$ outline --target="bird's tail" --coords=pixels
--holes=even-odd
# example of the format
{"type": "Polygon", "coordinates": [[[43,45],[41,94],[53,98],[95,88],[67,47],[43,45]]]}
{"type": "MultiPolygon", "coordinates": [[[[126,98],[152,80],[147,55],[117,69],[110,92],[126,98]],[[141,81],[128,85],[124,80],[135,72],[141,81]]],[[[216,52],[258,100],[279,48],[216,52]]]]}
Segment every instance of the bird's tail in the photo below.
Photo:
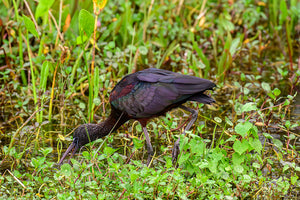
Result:
{"type": "Polygon", "coordinates": [[[187,100],[192,101],[196,101],[201,103],[208,104],[215,103],[215,100],[205,94],[202,93],[194,95],[187,100]]]}

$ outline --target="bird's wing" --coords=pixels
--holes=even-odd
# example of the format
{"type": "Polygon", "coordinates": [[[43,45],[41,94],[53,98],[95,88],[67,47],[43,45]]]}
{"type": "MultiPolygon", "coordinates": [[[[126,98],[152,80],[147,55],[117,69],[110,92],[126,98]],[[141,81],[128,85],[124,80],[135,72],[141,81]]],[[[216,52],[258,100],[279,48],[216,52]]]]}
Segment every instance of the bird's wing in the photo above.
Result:
{"type": "Polygon", "coordinates": [[[215,86],[215,84],[208,80],[176,73],[164,70],[156,69],[148,69],[135,73],[123,78],[116,86],[112,92],[110,97],[110,101],[113,106],[119,110],[124,111],[133,118],[147,118],[162,114],[163,112],[168,110],[173,105],[184,102],[194,95],[202,92],[215,86]]]}
{"type": "Polygon", "coordinates": [[[112,105],[119,110],[124,111],[130,116],[134,118],[146,118],[151,117],[157,115],[169,106],[176,102],[176,101],[180,100],[180,96],[178,92],[173,86],[169,84],[153,83],[143,82],[139,82],[133,87],[131,92],[112,101],[111,102],[112,105]]]}
{"type": "Polygon", "coordinates": [[[200,78],[193,76],[185,75],[165,70],[164,70],[152,68],[138,72],[137,78],[141,81],[143,81],[153,83],[158,83],[156,82],[165,83],[169,83],[174,85],[181,94],[191,94],[207,90],[209,90],[216,86],[214,83],[208,80],[200,78]]]}

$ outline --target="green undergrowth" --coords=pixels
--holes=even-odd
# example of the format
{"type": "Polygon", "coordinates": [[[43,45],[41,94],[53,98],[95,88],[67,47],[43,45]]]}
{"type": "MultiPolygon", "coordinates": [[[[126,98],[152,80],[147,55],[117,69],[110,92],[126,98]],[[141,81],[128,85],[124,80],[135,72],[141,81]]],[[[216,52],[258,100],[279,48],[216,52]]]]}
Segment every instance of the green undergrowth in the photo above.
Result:
{"type": "Polygon", "coordinates": [[[0,4],[0,170],[0,199],[299,199],[300,193],[299,93],[300,73],[299,50],[300,44],[299,29],[300,3],[296,0],[248,0],[230,1],[226,0],[190,1],[117,0],[103,1],[81,1],[36,1],[2,0],[0,4]],[[132,121],[122,126],[118,131],[88,145],[71,159],[71,165],[65,163],[60,167],[56,164],[72,139],[72,132],[78,125],[86,123],[98,123],[110,114],[109,97],[110,91],[124,75],[150,67],[154,67],[212,80],[218,86],[209,94],[216,100],[215,104],[208,106],[191,102],[186,105],[199,111],[198,119],[186,136],[179,135],[190,114],[174,109],[162,117],[151,120],[147,126],[155,153],[150,167],[145,166],[147,156],[142,127],[136,122],[132,121]],[[179,159],[174,166],[171,161],[172,147],[177,137],[181,137],[179,159]]]}
{"type": "MultiPolygon", "coordinates": [[[[222,199],[275,198],[293,195],[293,190],[299,182],[296,173],[300,168],[293,163],[285,163],[279,172],[276,167],[289,152],[282,149],[282,144],[269,136],[274,143],[277,153],[281,158],[275,159],[269,156],[271,150],[263,150],[263,146],[257,138],[257,128],[250,123],[241,123],[236,126],[239,134],[244,136],[241,141],[233,137],[219,143],[217,147],[211,148],[208,141],[196,135],[189,133],[190,138],[181,136],[182,141],[180,146],[182,150],[178,162],[178,168],[174,168],[169,155],[162,157],[163,162],[154,160],[153,167],[149,168],[142,164],[140,160],[131,160],[129,164],[125,163],[126,159],[113,148],[105,145],[102,150],[82,151],[82,158],[71,159],[72,166],[67,163],[58,168],[54,162],[49,161],[48,156],[53,152],[52,148],[41,149],[39,155],[31,159],[32,172],[28,173],[16,168],[6,176],[1,178],[2,186],[0,190],[4,198],[44,198],[49,199],[53,198],[62,199],[121,199],[143,199],[147,198],[152,199],[222,199]],[[14,188],[22,188],[21,183],[24,188],[22,193],[14,188]],[[17,180],[22,180],[20,184],[17,180]],[[8,189],[10,184],[12,189],[8,189]]],[[[95,145],[96,147],[104,141],[98,141],[95,145]]],[[[18,156],[16,152],[13,156],[18,156]]]]}
{"type": "MultiPolygon", "coordinates": [[[[54,150],[50,147],[39,150],[37,155],[28,159],[28,166],[26,172],[22,168],[23,163],[16,163],[12,171],[7,170],[0,179],[2,187],[0,189],[3,198],[42,198],[49,199],[53,198],[62,199],[154,199],[259,199],[267,199],[299,195],[295,192],[299,189],[299,180],[297,175],[300,171],[300,167],[293,161],[287,161],[294,151],[294,147],[287,149],[283,147],[283,143],[266,132],[262,135],[265,139],[263,143],[259,139],[257,127],[246,120],[237,124],[234,128],[236,133],[230,137],[221,135],[214,144],[210,139],[204,139],[191,131],[187,132],[187,137],[181,135],[181,141],[180,146],[181,152],[175,169],[171,159],[171,154],[167,147],[163,145],[159,147],[163,155],[155,155],[150,168],[145,165],[143,160],[126,157],[115,148],[110,146],[114,141],[114,135],[109,136],[105,139],[98,140],[82,150],[81,155],[71,159],[71,165],[66,163],[59,167],[50,157],[54,150]]],[[[133,138],[132,154],[136,151],[143,151],[144,141],[137,138],[133,138]]],[[[19,161],[20,154],[13,147],[8,153],[5,147],[4,152],[19,161]]],[[[232,122],[226,118],[226,126],[232,126],[232,122]]],[[[222,123],[219,118],[215,118],[217,124],[222,123]]],[[[168,124],[174,124],[165,119],[168,124]]],[[[250,109],[246,105],[243,109],[250,109]]]]}

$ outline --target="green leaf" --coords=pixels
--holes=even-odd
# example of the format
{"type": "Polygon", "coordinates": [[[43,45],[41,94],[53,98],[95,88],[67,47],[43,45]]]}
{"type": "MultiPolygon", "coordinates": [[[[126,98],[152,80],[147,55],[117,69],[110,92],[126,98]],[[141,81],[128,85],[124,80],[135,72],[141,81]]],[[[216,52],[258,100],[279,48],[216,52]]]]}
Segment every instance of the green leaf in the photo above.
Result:
{"type": "Polygon", "coordinates": [[[234,24],[230,21],[225,18],[223,14],[221,14],[219,18],[219,22],[222,27],[227,31],[229,32],[233,30],[234,30],[234,24]]]}
{"type": "Polygon", "coordinates": [[[281,93],[280,89],[276,88],[273,90],[273,94],[276,96],[279,96],[281,93]]]}
{"type": "Polygon", "coordinates": [[[127,45],[129,46],[127,47],[130,51],[135,52],[137,48],[136,47],[136,46],[129,44],[131,45],[127,45]]]}
{"type": "Polygon", "coordinates": [[[258,133],[258,128],[254,125],[253,125],[249,132],[249,137],[251,135],[255,137],[253,138],[259,138],[258,133]]]}
{"type": "Polygon", "coordinates": [[[267,92],[270,92],[271,90],[271,88],[269,84],[264,82],[261,84],[261,85],[263,89],[267,92]]]}
{"type": "Polygon", "coordinates": [[[245,81],[246,79],[246,77],[244,73],[241,73],[241,81],[245,81]]]}
{"type": "Polygon", "coordinates": [[[166,164],[166,168],[171,168],[173,165],[171,157],[167,156],[163,157],[165,158],[166,164]]]}
{"type": "Polygon", "coordinates": [[[69,74],[72,72],[72,67],[70,66],[68,66],[65,71],[68,75],[69,74]]]}
{"type": "Polygon", "coordinates": [[[225,116],[225,120],[226,122],[229,126],[233,126],[233,124],[229,119],[229,118],[225,116]]]}
{"type": "Polygon", "coordinates": [[[255,110],[257,110],[257,109],[256,105],[252,102],[251,102],[244,104],[241,109],[242,112],[247,112],[255,110]]]}
{"type": "Polygon", "coordinates": [[[203,155],[203,154],[205,150],[205,144],[204,142],[200,140],[193,139],[189,142],[190,148],[192,153],[198,155],[203,155]]]}
{"type": "Polygon", "coordinates": [[[222,121],[222,119],[218,117],[214,117],[214,119],[217,123],[221,123],[222,121]]]}
{"type": "Polygon", "coordinates": [[[284,165],[282,172],[283,171],[284,172],[290,168],[289,165],[284,165]]]}
{"type": "Polygon", "coordinates": [[[73,170],[72,167],[68,164],[63,164],[61,167],[60,172],[61,174],[67,177],[71,176],[73,170]]]}
{"type": "Polygon", "coordinates": [[[285,126],[288,130],[290,128],[291,124],[291,123],[288,119],[285,124],[285,126]]]}
{"type": "Polygon", "coordinates": [[[244,163],[245,155],[241,155],[236,152],[232,155],[232,161],[234,165],[240,165],[243,161],[244,163]]]}
{"type": "Polygon", "coordinates": [[[32,160],[31,164],[36,168],[38,168],[42,166],[42,163],[43,165],[46,159],[45,157],[38,157],[36,158],[32,158],[32,160]]]}
{"type": "MultiPolygon", "coordinates": [[[[224,47],[224,49],[229,50],[231,46],[232,42],[232,37],[230,33],[231,32],[228,32],[226,40],[224,47]]],[[[225,53],[224,51],[223,53],[225,53]]]]}
{"type": "Polygon", "coordinates": [[[143,55],[147,55],[148,51],[147,47],[143,46],[140,46],[139,48],[139,52],[143,55]]]}
{"type": "Polygon", "coordinates": [[[296,181],[297,183],[298,177],[296,174],[293,176],[291,176],[291,184],[294,185],[295,185],[296,181]]]}
{"type": "Polygon", "coordinates": [[[93,99],[93,104],[94,102],[95,106],[99,106],[101,103],[101,99],[98,97],[93,99]]]}
{"type": "Polygon", "coordinates": [[[185,154],[181,154],[179,161],[178,160],[179,165],[180,165],[186,162],[190,156],[190,153],[183,153],[185,154]]]}
{"type": "Polygon", "coordinates": [[[111,49],[114,49],[115,47],[115,42],[114,41],[110,41],[107,46],[111,49]]]}
{"type": "Polygon", "coordinates": [[[181,134],[180,137],[180,150],[185,150],[189,147],[188,140],[190,140],[186,137],[184,136],[186,135],[181,134]]]}
{"type": "Polygon", "coordinates": [[[86,107],[86,104],[82,102],[79,103],[79,109],[80,107],[83,111],[86,107]]]}
{"type": "Polygon", "coordinates": [[[82,155],[86,160],[91,160],[91,156],[90,152],[86,151],[84,151],[83,150],[82,155]]]}
{"type": "Polygon", "coordinates": [[[232,41],[230,48],[230,52],[231,56],[233,56],[237,50],[238,47],[240,43],[240,38],[236,38],[233,40],[232,41]]]}
{"type": "Polygon", "coordinates": [[[244,180],[246,183],[250,183],[251,179],[251,177],[249,175],[245,174],[243,176],[244,180]]]}
{"type": "Polygon", "coordinates": [[[288,11],[286,3],[286,0],[281,0],[280,5],[280,9],[281,13],[280,18],[280,24],[283,24],[284,20],[285,22],[288,15],[288,11]]]}
{"type": "Polygon", "coordinates": [[[283,143],[279,140],[278,139],[274,139],[273,142],[275,146],[281,149],[283,147],[283,143]]]}
{"type": "Polygon", "coordinates": [[[234,165],[233,169],[234,169],[235,172],[239,173],[243,173],[244,169],[241,165],[234,165]]]}
{"type": "Polygon", "coordinates": [[[111,155],[118,150],[116,149],[114,149],[110,147],[106,146],[103,151],[106,155],[110,156],[111,155]]]}
{"type": "MultiPolygon", "coordinates": [[[[9,151],[8,153],[9,148],[7,146],[3,146],[3,149],[4,155],[8,155],[9,151]]],[[[14,147],[13,146],[13,148],[14,148],[14,147]]]]}
{"type": "Polygon", "coordinates": [[[270,97],[274,100],[276,99],[275,95],[273,93],[269,92],[268,95],[270,97]]]}
{"type": "Polygon", "coordinates": [[[218,161],[212,160],[210,160],[209,163],[208,167],[211,172],[213,173],[217,173],[217,171],[218,161]]]}
{"type": "Polygon", "coordinates": [[[268,139],[272,139],[274,137],[268,133],[263,133],[263,136],[268,139]]]}
{"type": "Polygon", "coordinates": [[[54,1],[55,0],[39,0],[38,6],[36,7],[35,16],[36,21],[39,17],[48,16],[48,12],[52,5],[53,5],[54,1]]]}
{"type": "Polygon", "coordinates": [[[237,134],[241,135],[243,137],[247,136],[246,135],[253,126],[250,122],[243,122],[245,123],[240,123],[235,126],[235,130],[237,134]]]}
{"type": "Polygon", "coordinates": [[[23,14],[23,18],[25,25],[26,29],[36,37],[38,38],[39,36],[35,26],[32,20],[26,16],[24,15],[23,14]]]}
{"type": "Polygon", "coordinates": [[[231,141],[235,141],[236,139],[236,135],[231,136],[233,137],[228,138],[225,142],[226,143],[231,141]]]}
{"type": "Polygon", "coordinates": [[[135,182],[136,180],[139,176],[138,172],[136,171],[132,171],[130,174],[131,183],[135,182]]]}
{"type": "Polygon", "coordinates": [[[53,149],[52,147],[50,147],[43,149],[42,147],[41,150],[44,156],[45,157],[54,150],[53,149]]]}
{"type": "Polygon", "coordinates": [[[209,61],[201,49],[200,49],[195,41],[193,41],[193,48],[195,49],[201,60],[205,65],[206,67],[210,68],[210,63],[209,61]]]}
{"type": "Polygon", "coordinates": [[[101,10],[104,8],[107,2],[107,0],[93,0],[96,2],[96,6],[101,10]]]}
{"type": "Polygon", "coordinates": [[[76,44],[79,45],[85,42],[88,38],[86,35],[81,35],[83,36],[78,36],[76,39],[76,44]]]}
{"type": "Polygon", "coordinates": [[[37,159],[36,158],[32,158],[31,163],[33,167],[38,168],[39,164],[37,159]]]}
{"type": "Polygon", "coordinates": [[[247,140],[243,140],[243,142],[241,142],[239,140],[235,141],[235,142],[233,146],[233,149],[238,153],[241,155],[242,154],[246,151],[248,150],[249,144],[247,140]]]}
{"type": "Polygon", "coordinates": [[[135,150],[136,149],[141,149],[139,148],[143,147],[143,140],[139,140],[138,138],[133,138],[133,142],[135,150]]]}
{"type": "Polygon", "coordinates": [[[250,146],[254,149],[259,153],[261,153],[262,147],[262,145],[259,139],[257,139],[249,138],[249,142],[250,146]]]}
{"type": "Polygon", "coordinates": [[[290,134],[287,138],[291,140],[293,140],[297,137],[293,134],[290,134]]]}
{"type": "Polygon", "coordinates": [[[215,148],[217,149],[214,149],[212,154],[209,155],[209,157],[213,159],[215,161],[219,161],[223,159],[224,158],[224,154],[223,153],[218,150],[220,149],[215,148]]]}
{"type": "Polygon", "coordinates": [[[41,73],[41,79],[39,87],[40,91],[42,89],[46,90],[46,87],[47,79],[51,65],[52,64],[48,61],[45,61],[42,66],[41,73]]]}
{"type": "Polygon", "coordinates": [[[257,169],[260,169],[261,165],[260,167],[260,164],[259,164],[255,162],[255,163],[252,164],[253,167],[257,169]]]}
{"type": "Polygon", "coordinates": [[[83,32],[85,32],[87,37],[89,38],[93,32],[94,30],[94,18],[92,14],[86,10],[85,9],[81,9],[79,15],[79,25],[80,35],[83,36],[83,32]]]}

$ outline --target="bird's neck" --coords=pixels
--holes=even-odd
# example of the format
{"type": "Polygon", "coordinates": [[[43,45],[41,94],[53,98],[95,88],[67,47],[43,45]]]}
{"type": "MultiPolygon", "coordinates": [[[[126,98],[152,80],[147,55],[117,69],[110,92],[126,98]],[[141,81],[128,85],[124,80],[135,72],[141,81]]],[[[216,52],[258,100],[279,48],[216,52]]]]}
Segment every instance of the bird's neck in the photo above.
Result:
{"type": "Polygon", "coordinates": [[[92,125],[92,129],[90,130],[89,131],[90,140],[93,141],[99,138],[101,138],[107,135],[116,130],[123,124],[127,121],[128,121],[128,118],[122,114],[120,114],[116,115],[115,113],[111,113],[109,117],[104,121],[98,124],[89,124],[92,125]]]}

